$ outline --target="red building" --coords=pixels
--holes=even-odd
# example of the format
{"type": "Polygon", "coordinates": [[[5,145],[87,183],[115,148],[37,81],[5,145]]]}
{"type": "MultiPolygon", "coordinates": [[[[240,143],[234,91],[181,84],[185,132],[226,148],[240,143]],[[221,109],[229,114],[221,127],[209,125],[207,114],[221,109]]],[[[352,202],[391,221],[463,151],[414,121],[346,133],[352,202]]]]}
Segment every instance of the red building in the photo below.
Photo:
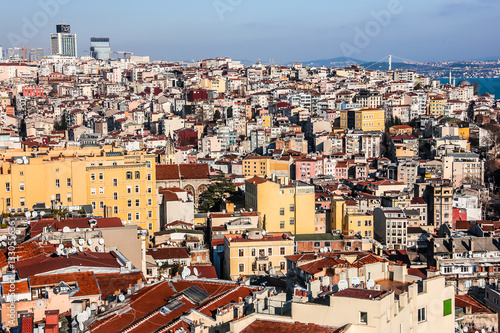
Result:
{"type": "Polygon", "coordinates": [[[23,96],[36,97],[43,97],[45,94],[44,88],[41,87],[36,85],[29,85],[24,87],[23,88],[23,96]]]}
{"type": "Polygon", "coordinates": [[[191,146],[196,148],[198,143],[198,133],[197,131],[190,128],[184,128],[175,131],[174,134],[176,142],[177,145],[183,147],[191,146]]]}
{"type": "Polygon", "coordinates": [[[451,228],[454,229],[455,229],[456,221],[466,221],[467,219],[467,214],[466,209],[460,208],[453,208],[452,215],[452,224],[451,228]]]}
{"type": "Polygon", "coordinates": [[[208,95],[207,90],[202,89],[198,89],[196,90],[191,90],[189,93],[189,101],[192,102],[198,100],[204,100],[208,99],[208,95]]]}

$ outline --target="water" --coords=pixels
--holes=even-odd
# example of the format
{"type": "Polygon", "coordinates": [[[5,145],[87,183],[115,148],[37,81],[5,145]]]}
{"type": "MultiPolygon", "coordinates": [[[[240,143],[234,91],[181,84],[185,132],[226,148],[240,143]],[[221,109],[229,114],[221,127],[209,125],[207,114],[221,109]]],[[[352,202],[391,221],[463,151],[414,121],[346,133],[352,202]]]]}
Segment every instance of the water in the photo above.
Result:
{"type": "MultiPolygon", "coordinates": [[[[477,82],[478,82],[480,86],[479,89],[479,95],[486,94],[484,93],[489,93],[496,96],[495,97],[496,99],[500,98],[500,78],[472,78],[468,79],[465,79],[472,83],[477,82]]],[[[444,78],[439,80],[442,83],[449,83],[449,78],[444,78]]],[[[457,84],[463,79],[456,79],[456,84],[457,84]]]]}

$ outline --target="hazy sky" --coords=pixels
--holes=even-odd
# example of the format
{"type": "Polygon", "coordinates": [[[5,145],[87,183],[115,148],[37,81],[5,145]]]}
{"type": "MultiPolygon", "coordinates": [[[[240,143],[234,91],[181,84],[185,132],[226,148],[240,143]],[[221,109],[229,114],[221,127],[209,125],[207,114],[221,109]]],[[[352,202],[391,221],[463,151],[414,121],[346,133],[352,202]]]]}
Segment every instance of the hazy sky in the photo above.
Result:
{"type": "Polygon", "coordinates": [[[195,60],[212,57],[223,56],[254,61],[259,58],[266,63],[272,57],[276,63],[313,60],[347,56],[363,60],[377,60],[389,54],[417,61],[448,60],[464,60],[500,56],[499,20],[500,0],[353,0],[349,1],[325,0],[298,1],[294,0],[150,0],[143,1],[113,0],[32,0],[12,1],[3,0],[0,15],[0,45],[6,48],[14,44],[35,47],[50,47],[50,33],[55,32],[55,25],[63,19],[78,36],[79,56],[89,49],[90,37],[110,37],[113,51],[132,51],[136,55],[150,55],[152,59],[177,60],[195,60]]]}

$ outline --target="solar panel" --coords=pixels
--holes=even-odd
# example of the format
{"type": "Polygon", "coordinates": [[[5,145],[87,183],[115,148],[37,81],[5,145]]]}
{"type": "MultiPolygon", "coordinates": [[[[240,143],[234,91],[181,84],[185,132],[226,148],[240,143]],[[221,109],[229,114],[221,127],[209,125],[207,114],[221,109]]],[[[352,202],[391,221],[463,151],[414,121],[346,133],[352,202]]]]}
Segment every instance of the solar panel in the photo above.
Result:
{"type": "Polygon", "coordinates": [[[184,303],[177,299],[174,299],[166,305],[159,309],[159,312],[164,316],[175,310],[183,305],[184,305],[184,303]]]}
{"type": "Polygon", "coordinates": [[[211,295],[199,287],[195,285],[193,285],[181,292],[186,296],[189,297],[189,298],[197,303],[200,303],[209,297],[211,295]]]}

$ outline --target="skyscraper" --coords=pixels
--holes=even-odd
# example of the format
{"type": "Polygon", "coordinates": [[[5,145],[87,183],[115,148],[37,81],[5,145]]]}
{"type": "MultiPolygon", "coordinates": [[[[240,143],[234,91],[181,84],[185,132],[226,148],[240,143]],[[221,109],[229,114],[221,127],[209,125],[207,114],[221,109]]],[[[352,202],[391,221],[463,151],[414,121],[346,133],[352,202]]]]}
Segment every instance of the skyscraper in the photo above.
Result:
{"type": "Polygon", "coordinates": [[[72,34],[71,31],[70,25],[64,24],[60,24],[56,25],[56,34],[51,34],[51,41],[52,55],[57,54],[73,57],[77,57],[77,38],[76,34],[72,34]]]}
{"type": "Polygon", "coordinates": [[[93,58],[101,60],[106,60],[110,58],[110,39],[106,37],[92,37],[91,39],[90,50],[90,54],[93,58]]]}

